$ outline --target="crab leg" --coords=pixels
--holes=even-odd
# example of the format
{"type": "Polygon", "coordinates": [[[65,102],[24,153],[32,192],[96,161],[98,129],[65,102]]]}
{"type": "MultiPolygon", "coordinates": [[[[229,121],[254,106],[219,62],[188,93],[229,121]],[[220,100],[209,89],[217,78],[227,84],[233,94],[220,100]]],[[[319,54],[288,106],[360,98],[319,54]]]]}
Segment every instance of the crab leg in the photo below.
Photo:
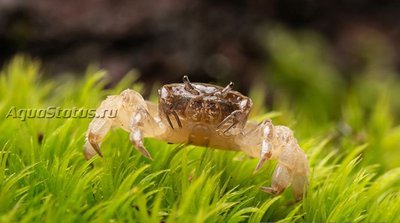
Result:
{"type": "Polygon", "coordinates": [[[169,126],[173,129],[174,129],[174,127],[171,121],[169,114],[167,112],[163,111],[164,114],[168,122],[169,126]]]}
{"type": "MultiPolygon", "coordinates": [[[[249,99],[244,99],[240,102],[239,109],[234,111],[222,120],[216,127],[217,131],[219,131],[223,130],[224,134],[231,130],[232,128],[236,128],[238,125],[241,129],[245,126],[247,117],[249,112],[249,107],[253,106],[252,105],[252,101],[249,99]],[[230,125],[226,127],[226,124],[229,123],[230,121],[230,125]]],[[[233,84],[232,82],[226,87],[221,92],[225,94],[224,91],[229,91],[229,90],[233,84]]]]}
{"type": "Polygon", "coordinates": [[[218,130],[222,130],[226,123],[231,122],[231,124],[223,130],[224,135],[227,132],[238,125],[246,114],[241,110],[235,110],[218,124],[217,129],[218,130]]]}
{"type": "Polygon", "coordinates": [[[172,111],[172,115],[173,115],[180,129],[181,128],[183,127],[178,115],[176,111],[174,111],[176,110],[172,111]]]}

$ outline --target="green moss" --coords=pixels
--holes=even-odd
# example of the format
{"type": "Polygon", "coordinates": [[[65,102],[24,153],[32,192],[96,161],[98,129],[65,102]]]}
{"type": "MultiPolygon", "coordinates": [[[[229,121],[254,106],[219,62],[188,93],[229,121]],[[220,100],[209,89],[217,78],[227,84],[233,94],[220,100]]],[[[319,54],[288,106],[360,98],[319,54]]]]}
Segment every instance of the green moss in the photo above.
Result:
{"type": "MultiPolygon", "coordinates": [[[[400,172],[399,165],[400,127],[395,126],[397,118],[393,114],[396,108],[392,103],[390,89],[379,91],[364,86],[376,77],[361,78],[340,94],[340,101],[330,102],[343,80],[335,80],[333,68],[322,64],[317,72],[329,74],[319,78],[334,85],[328,88],[310,83],[299,96],[302,100],[296,101],[284,93],[279,97],[302,106],[295,109],[286,105],[275,106],[282,113],[252,114],[255,116],[270,116],[277,122],[291,125],[310,160],[310,186],[306,197],[300,203],[294,203],[290,189],[277,197],[262,193],[258,187],[270,184],[274,163],[269,163],[260,172],[253,174],[253,169],[258,162],[239,153],[222,151],[190,146],[183,148],[152,139],[146,139],[145,143],[155,160],[150,162],[133,149],[126,133],[121,130],[112,131],[103,144],[104,158],[86,162],[82,154],[85,131],[91,119],[28,119],[24,121],[11,117],[5,118],[10,108],[40,108],[51,106],[86,108],[95,108],[108,94],[115,94],[128,87],[141,91],[141,85],[130,85],[135,79],[132,73],[114,89],[104,90],[106,72],[90,68],[82,80],[60,78],[53,80],[41,80],[39,63],[17,56],[10,64],[4,67],[0,78],[0,222],[211,222],[253,222],[268,221],[291,222],[399,222],[400,198],[400,172]],[[320,95],[312,102],[306,100],[313,92],[320,95]],[[301,117],[295,113],[302,108],[301,117]],[[314,116],[315,112],[321,112],[322,116],[314,116]],[[335,111],[324,111],[334,107],[335,111]]],[[[296,67],[296,56],[284,64],[277,53],[274,67],[284,72],[283,67],[292,67],[290,72],[308,73],[308,67],[296,67]]],[[[281,76],[275,86],[279,89],[287,83],[306,82],[313,76],[305,78],[281,76]]],[[[310,47],[310,56],[306,57],[309,64],[318,63],[318,53],[310,47]]],[[[391,79],[387,84],[399,86],[399,79],[391,79]]],[[[281,38],[274,41],[274,48],[280,45],[281,38]]],[[[294,51],[298,46],[291,43],[289,51],[294,51]]],[[[382,88],[388,85],[381,83],[382,88]]],[[[265,111],[260,107],[258,111],[265,111]]]]}

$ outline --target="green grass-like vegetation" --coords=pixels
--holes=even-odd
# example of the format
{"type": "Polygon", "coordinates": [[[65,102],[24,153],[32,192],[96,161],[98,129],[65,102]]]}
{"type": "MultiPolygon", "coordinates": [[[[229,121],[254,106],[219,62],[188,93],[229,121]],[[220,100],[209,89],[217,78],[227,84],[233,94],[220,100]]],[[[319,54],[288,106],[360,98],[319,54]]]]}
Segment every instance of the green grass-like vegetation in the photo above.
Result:
{"type": "Polygon", "coordinates": [[[400,80],[393,70],[378,57],[371,57],[351,80],[346,80],[328,61],[324,54],[329,50],[313,33],[290,34],[278,28],[266,38],[266,45],[271,53],[271,60],[266,68],[268,88],[256,84],[250,93],[256,104],[252,118],[256,120],[269,115],[275,123],[291,126],[303,150],[307,153],[311,170],[307,195],[301,202],[294,203],[290,189],[275,197],[260,191],[260,185],[270,185],[272,172],[276,163],[270,162],[258,173],[252,174],[258,160],[248,158],[242,153],[221,151],[192,146],[182,147],[151,139],[146,139],[145,145],[153,156],[154,162],[142,157],[130,144],[127,133],[121,130],[115,130],[107,136],[103,144],[104,158],[96,158],[88,162],[84,158],[82,153],[84,138],[90,119],[64,119],[58,118],[21,120],[9,117],[5,118],[11,107],[22,108],[45,108],[49,106],[59,106],[63,108],[96,108],[106,95],[117,94],[122,90],[129,87],[140,91],[144,87],[134,82],[135,74],[130,74],[115,87],[103,90],[107,82],[104,71],[89,68],[86,75],[79,80],[69,77],[61,77],[46,80],[41,76],[40,63],[18,56],[1,70],[0,81],[0,222],[240,222],[400,222],[400,129],[398,125],[400,80]],[[274,112],[263,106],[264,92],[273,93],[274,112]]]}

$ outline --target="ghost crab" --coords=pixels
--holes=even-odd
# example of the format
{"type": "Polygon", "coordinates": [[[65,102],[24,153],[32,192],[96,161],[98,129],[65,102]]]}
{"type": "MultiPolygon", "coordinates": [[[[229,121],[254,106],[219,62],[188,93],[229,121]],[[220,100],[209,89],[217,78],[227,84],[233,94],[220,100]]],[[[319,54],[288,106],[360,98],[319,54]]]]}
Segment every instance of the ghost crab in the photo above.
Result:
{"type": "Polygon", "coordinates": [[[118,113],[116,117],[94,118],[89,126],[84,151],[86,160],[97,154],[102,156],[99,145],[112,126],[119,127],[129,132],[129,138],[137,150],[147,158],[152,159],[150,154],[143,145],[143,137],[151,137],[167,141],[171,143],[190,144],[226,150],[242,151],[252,157],[260,158],[255,170],[259,170],[267,160],[274,159],[279,161],[273,174],[272,185],[268,187],[262,187],[261,190],[273,194],[280,194],[291,184],[296,199],[301,199],[307,187],[308,163],[306,155],[299,146],[290,129],[284,126],[274,126],[269,118],[259,123],[252,121],[247,121],[252,105],[252,100],[238,92],[232,90],[233,84],[232,82],[225,87],[202,83],[191,83],[187,76],[183,76],[183,83],[166,84],[159,89],[159,102],[158,106],[152,102],[144,100],[138,92],[128,89],[123,91],[120,95],[110,96],[102,102],[96,113],[103,114],[105,110],[117,109],[118,113]]]}

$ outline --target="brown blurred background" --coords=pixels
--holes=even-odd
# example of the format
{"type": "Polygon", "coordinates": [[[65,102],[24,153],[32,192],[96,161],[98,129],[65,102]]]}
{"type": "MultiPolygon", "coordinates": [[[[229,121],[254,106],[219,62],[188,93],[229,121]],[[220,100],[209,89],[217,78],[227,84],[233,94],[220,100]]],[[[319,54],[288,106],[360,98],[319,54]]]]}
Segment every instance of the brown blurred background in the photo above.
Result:
{"type": "Polygon", "coordinates": [[[393,0],[379,1],[365,0],[319,1],[315,0],[223,1],[166,0],[162,1],[128,0],[115,1],[111,0],[37,0],[33,1],[21,0],[0,0],[0,66],[17,53],[24,53],[42,60],[49,74],[54,75],[69,72],[78,74],[85,70],[90,63],[96,63],[109,71],[115,82],[131,69],[137,69],[140,74],[140,80],[150,84],[156,82],[166,83],[179,81],[184,74],[188,74],[192,80],[206,82],[222,82],[235,81],[237,89],[247,92],[258,76],[266,75],[265,65],[271,55],[263,41],[270,28],[278,24],[292,31],[303,30],[311,30],[320,34],[330,47],[331,58],[341,75],[356,74],[352,71],[363,65],[365,59],[358,43],[368,36],[383,38],[388,48],[383,54],[390,53],[390,63],[395,65],[397,71],[400,67],[400,1],[393,0]]]}

